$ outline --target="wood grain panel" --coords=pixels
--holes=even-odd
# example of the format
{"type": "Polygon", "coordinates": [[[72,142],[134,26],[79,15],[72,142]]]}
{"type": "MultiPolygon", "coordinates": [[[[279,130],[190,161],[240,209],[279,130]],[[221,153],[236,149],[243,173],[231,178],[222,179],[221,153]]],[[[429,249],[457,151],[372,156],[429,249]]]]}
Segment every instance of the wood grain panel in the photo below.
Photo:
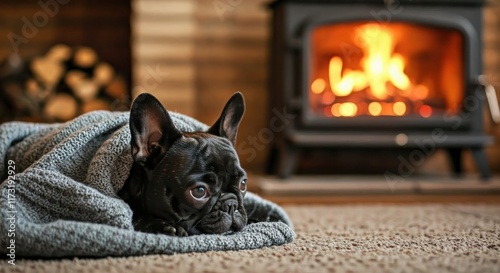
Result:
{"type": "Polygon", "coordinates": [[[194,64],[194,51],[193,38],[196,32],[196,23],[193,18],[194,1],[171,0],[167,1],[149,0],[135,0],[132,4],[134,8],[133,25],[133,40],[134,78],[137,83],[133,91],[134,95],[147,91],[153,94],[170,110],[193,116],[196,114],[195,93],[195,78],[196,68],[194,64]],[[157,70],[162,75],[158,77],[151,77],[151,73],[157,70]]]}
{"type": "Polygon", "coordinates": [[[179,19],[181,17],[191,18],[194,3],[193,1],[179,0],[170,0],[166,1],[162,0],[143,0],[139,1],[133,1],[132,4],[134,12],[134,16],[136,19],[141,18],[147,19],[168,20],[172,19],[175,20],[179,19]]]}

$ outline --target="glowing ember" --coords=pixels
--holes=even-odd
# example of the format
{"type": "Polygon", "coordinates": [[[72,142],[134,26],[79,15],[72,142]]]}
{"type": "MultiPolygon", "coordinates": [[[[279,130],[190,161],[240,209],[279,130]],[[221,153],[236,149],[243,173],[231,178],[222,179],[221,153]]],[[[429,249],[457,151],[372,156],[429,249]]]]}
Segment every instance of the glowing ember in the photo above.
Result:
{"type": "Polygon", "coordinates": [[[378,116],[380,115],[382,111],[382,107],[380,103],[378,102],[371,102],[368,107],[369,113],[373,116],[378,116]]]}
{"type": "Polygon", "coordinates": [[[397,102],[393,104],[393,110],[395,115],[400,116],[404,115],[406,111],[406,104],[403,102],[397,102]]]}
{"type": "Polygon", "coordinates": [[[326,84],[325,80],[318,78],[312,83],[311,87],[311,91],[315,94],[320,94],[325,90],[326,84]]]}
{"type": "Polygon", "coordinates": [[[419,110],[419,112],[422,117],[427,118],[431,116],[432,112],[432,108],[430,106],[426,105],[422,105],[419,110]]]}
{"type": "Polygon", "coordinates": [[[335,100],[335,96],[330,92],[325,92],[324,94],[323,92],[322,98],[322,102],[324,105],[328,105],[332,104],[335,100]]]}
{"type": "Polygon", "coordinates": [[[350,102],[346,102],[341,104],[340,103],[339,110],[340,114],[345,117],[351,117],[356,115],[357,113],[357,105],[354,103],[350,102]]]}
{"type": "Polygon", "coordinates": [[[340,117],[341,116],[340,109],[340,105],[341,105],[340,103],[336,103],[331,106],[331,111],[332,115],[336,117],[340,117]]]}

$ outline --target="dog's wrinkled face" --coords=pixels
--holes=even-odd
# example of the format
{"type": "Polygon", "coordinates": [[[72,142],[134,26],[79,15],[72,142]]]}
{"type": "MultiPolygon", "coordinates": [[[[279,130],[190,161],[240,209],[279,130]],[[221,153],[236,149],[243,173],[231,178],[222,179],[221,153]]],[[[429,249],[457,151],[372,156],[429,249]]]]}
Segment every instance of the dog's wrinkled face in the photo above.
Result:
{"type": "MultiPolygon", "coordinates": [[[[159,216],[174,213],[166,217],[170,218],[179,219],[179,225],[185,229],[189,234],[204,233],[222,233],[230,230],[239,231],[246,225],[246,213],[243,206],[243,198],[246,191],[246,174],[240,166],[236,153],[232,145],[227,139],[204,133],[193,133],[191,134],[184,134],[166,154],[164,158],[159,164],[153,177],[153,181],[161,181],[165,182],[159,187],[164,187],[166,197],[165,201],[171,205],[172,211],[159,212],[159,216]]],[[[154,199],[149,199],[149,206],[154,210],[158,208],[154,199]]]]}
{"type": "Polygon", "coordinates": [[[119,194],[126,201],[130,204],[134,212],[135,228],[142,231],[183,236],[204,233],[224,233],[230,231],[239,231],[246,225],[247,217],[243,204],[243,200],[246,190],[246,173],[240,166],[234,144],[238,127],[244,112],[243,96],[237,92],[228,102],[216,123],[206,132],[180,132],[173,123],[168,113],[154,97],[148,94],[142,94],[134,101],[131,111],[130,125],[132,137],[132,154],[135,163],[128,181],[119,194]]]}

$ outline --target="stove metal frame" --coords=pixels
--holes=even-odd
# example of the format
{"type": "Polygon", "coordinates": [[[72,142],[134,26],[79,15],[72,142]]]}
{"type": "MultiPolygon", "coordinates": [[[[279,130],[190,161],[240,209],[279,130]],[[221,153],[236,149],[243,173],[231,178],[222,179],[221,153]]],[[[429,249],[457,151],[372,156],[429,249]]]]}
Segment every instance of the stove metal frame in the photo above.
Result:
{"type": "Polygon", "coordinates": [[[310,36],[314,28],[321,25],[360,21],[375,21],[374,12],[389,12],[383,1],[320,1],[280,0],[270,4],[272,11],[272,25],[269,93],[270,109],[288,109],[299,117],[289,124],[283,132],[277,132],[271,147],[269,166],[269,173],[276,173],[284,179],[293,173],[298,157],[303,149],[330,147],[375,148],[401,148],[420,149],[419,143],[431,141],[433,131],[442,130],[446,135],[446,140],[435,143],[438,148],[448,149],[454,173],[462,174],[462,150],[470,149],[482,178],[490,178],[490,173],[484,149],[486,145],[493,143],[493,137],[485,135],[483,125],[484,88],[477,81],[482,72],[482,8],[485,1],[477,0],[448,1],[444,0],[431,2],[422,0],[400,1],[402,9],[397,13],[390,14],[390,22],[406,22],[455,29],[461,32],[464,39],[464,100],[471,99],[477,102],[473,107],[464,107],[459,115],[451,117],[434,117],[426,119],[415,117],[370,117],[336,118],[320,117],[311,113],[308,103],[309,87],[310,36]]]}

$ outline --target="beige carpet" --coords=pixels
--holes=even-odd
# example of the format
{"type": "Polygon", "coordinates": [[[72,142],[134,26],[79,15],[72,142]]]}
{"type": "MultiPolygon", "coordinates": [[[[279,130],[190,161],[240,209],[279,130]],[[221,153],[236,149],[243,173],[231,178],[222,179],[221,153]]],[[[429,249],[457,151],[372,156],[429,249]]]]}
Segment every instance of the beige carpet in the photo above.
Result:
{"type": "Polygon", "coordinates": [[[18,260],[16,266],[10,266],[5,262],[0,267],[0,272],[178,272],[310,272],[479,272],[500,272],[500,205],[456,205],[379,205],[339,206],[285,206],[286,210],[294,221],[297,237],[293,243],[287,245],[249,251],[196,253],[167,256],[158,255],[124,258],[50,260],[41,261],[31,260],[18,260]]]}

